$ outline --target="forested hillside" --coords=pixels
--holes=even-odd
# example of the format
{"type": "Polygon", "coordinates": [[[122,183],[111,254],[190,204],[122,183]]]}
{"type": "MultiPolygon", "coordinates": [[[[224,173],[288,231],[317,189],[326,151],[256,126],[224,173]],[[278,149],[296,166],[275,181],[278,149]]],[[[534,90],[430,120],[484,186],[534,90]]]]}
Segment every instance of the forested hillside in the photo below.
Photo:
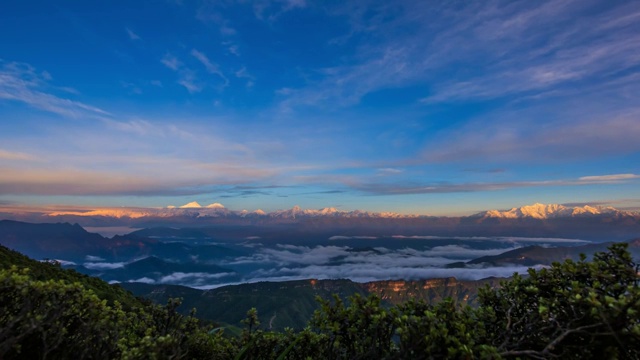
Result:
{"type": "Polygon", "coordinates": [[[350,297],[357,294],[364,297],[375,295],[381,299],[381,305],[388,308],[412,300],[421,300],[428,304],[434,304],[449,298],[461,305],[478,306],[478,291],[486,285],[497,287],[502,279],[490,278],[474,281],[461,281],[454,278],[405,281],[401,280],[358,283],[348,280],[303,280],[276,282],[262,282],[225,286],[209,290],[201,290],[175,285],[158,285],[138,283],[124,283],[120,285],[135,294],[149,299],[159,304],[165,304],[170,298],[182,298],[185,306],[182,312],[187,313],[190,308],[198,308],[198,318],[228,323],[239,327],[247,309],[256,308],[259,314],[259,320],[270,330],[282,330],[286,328],[303,329],[320,305],[316,298],[329,299],[335,294],[345,301],[350,297]]]}
{"type": "Polygon", "coordinates": [[[477,308],[461,307],[449,298],[434,305],[412,299],[390,307],[382,306],[380,297],[353,295],[346,304],[338,295],[330,300],[319,300],[321,306],[303,331],[268,332],[268,325],[260,322],[256,309],[248,309],[240,336],[232,336],[217,325],[204,326],[192,317],[177,313],[179,302],[172,300],[163,308],[137,300],[122,289],[46,263],[39,263],[1,247],[0,292],[0,359],[68,358],[91,359],[421,359],[527,358],[598,359],[606,358],[635,359],[640,357],[640,294],[638,268],[626,250],[626,244],[617,244],[604,253],[597,253],[591,261],[566,261],[538,271],[531,269],[527,278],[516,276],[498,288],[485,287],[479,291],[477,308]]]}

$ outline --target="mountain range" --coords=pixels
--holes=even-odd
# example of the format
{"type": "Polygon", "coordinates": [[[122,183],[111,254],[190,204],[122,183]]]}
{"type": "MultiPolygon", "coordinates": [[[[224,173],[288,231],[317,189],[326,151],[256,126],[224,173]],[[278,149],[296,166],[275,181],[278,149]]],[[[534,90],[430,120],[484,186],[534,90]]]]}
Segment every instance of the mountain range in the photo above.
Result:
{"type": "MultiPolygon", "coordinates": [[[[575,261],[579,260],[582,254],[589,260],[596,252],[604,252],[614,242],[606,242],[602,243],[594,243],[570,247],[564,246],[552,247],[554,248],[539,246],[527,246],[505,252],[497,255],[485,256],[474,259],[465,263],[461,262],[449,264],[449,268],[458,267],[475,267],[479,265],[484,266],[496,266],[519,265],[525,266],[550,265],[554,262],[561,262],[570,259],[575,261]]],[[[636,261],[640,262],[640,238],[627,241],[629,252],[636,261]]]]}
{"type": "Polygon", "coordinates": [[[543,219],[567,217],[591,217],[600,215],[613,216],[639,216],[637,212],[624,211],[616,209],[612,207],[605,207],[599,206],[595,207],[587,205],[570,207],[557,204],[544,204],[536,203],[534,204],[502,211],[498,210],[490,210],[473,215],[473,217],[482,217],[505,218],[513,219],[520,218],[526,218],[543,219]]]}
{"type": "Polygon", "coordinates": [[[60,223],[30,223],[7,220],[0,220],[0,244],[25,254],[36,259],[55,259],[73,262],[120,262],[143,258],[153,255],[174,261],[191,261],[200,256],[212,260],[218,260],[228,257],[234,257],[244,255],[246,251],[221,246],[207,242],[197,244],[174,241],[165,241],[133,233],[109,238],[87,231],[78,224],[60,223]]]}
{"type": "MultiPolygon", "coordinates": [[[[320,209],[303,209],[297,205],[290,209],[267,212],[259,209],[251,212],[246,210],[236,211],[230,210],[219,203],[214,203],[203,207],[195,201],[178,207],[172,206],[164,208],[110,208],[85,211],[52,211],[45,215],[51,217],[57,217],[66,216],[127,218],[136,219],[148,217],[156,217],[165,218],[189,216],[198,218],[215,217],[261,218],[284,219],[297,219],[315,217],[354,218],[422,218],[431,216],[423,215],[402,214],[391,212],[371,212],[358,210],[350,211],[339,210],[332,207],[320,209]]],[[[481,217],[512,218],[526,218],[543,219],[563,217],[572,217],[602,215],[631,216],[640,216],[638,212],[619,210],[612,207],[592,206],[587,205],[581,206],[567,206],[556,204],[544,204],[537,203],[507,210],[488,210],[469,216],[473,218],[481,217]]]]}
{"type": "Polygon", "coordinates": [[[205,207],[193,201],[180,207],[150,208],[118,208],[60,211],[23,211],[0,209],[0,218],[28,222],[60,222],[77,223],[84,227],[93,228],[108,235],[129,233],[135,230],[149,228],[200,228],[209,237],[247,238],[258,236],[276,241],[284,236],[295,236],[301,239],[339,235],[351,236],[392,235],[422,236],[426,235],[443,236],[493,236],[556,237],[603,241],[625,240],[640,236],[640,213],[616,209],[611,207],[550,205],[536,204],[505,210],[489,210],[466,216],[455,217],[399,214],[390,212],[346,211],[334,208],[314,209],[303,209],[297,206],[291,209],[266,212],[261,210],[251,211],[233,211],[216,202],[205,207]]]}

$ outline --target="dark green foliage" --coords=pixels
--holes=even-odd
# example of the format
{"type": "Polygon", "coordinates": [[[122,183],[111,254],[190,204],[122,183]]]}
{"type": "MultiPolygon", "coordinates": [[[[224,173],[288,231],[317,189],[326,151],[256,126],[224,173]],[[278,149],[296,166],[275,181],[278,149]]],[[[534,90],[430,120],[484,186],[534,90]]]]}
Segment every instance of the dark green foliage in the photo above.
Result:
{"type": "Polygon", "coordinates": [[[66,358],[81,359],[163,359],[167,358],[212,359],[228,359],[235,348],[221,333],[209,335],[194,317],[181,315],[176,310],[180,302],[171,299],[165,308],[138,300],[122,288],[110,285],[101,280],[63,269],[55,264],[38,262],[0,246],[0,351],[0,359],[38,359],[43,358],[62,359],[66,358]]]}
{"type": "Polygon", "coordinates": [[[0,329],[0,358],[16,358],[33,359],[50,357],[55,358],[85,357],[110,358],[118,353],[117,338],[118,327],[111,325],[119,323],[119,312],[111,309],[93,293],[85,290],[80,284],[69,284],[62,281],[51,280],[45,281],[32,280],[27,269],[19,271],[16,267],[9,270],[0,270],[0,292],[2,296],[0,303],[2,331],[0,329]]]}
{"type": "Polygon", "coordinates": [[[480,293],[482,307],[478,310],[479,321],[487,327],[487,341],[496,346],[503,356],[527,356],[533,358],[559,357],[565,359],[604,358],[640,358],[640,296],[638,268],[626,250],[626,244],[617,244],[610,247],[609,252],[596,254],[592,262],[567,260],[563,263],[555,263],[552,267],[538,271],[530,270],[527,278],[517,276],[499,289],[485,289],[480,293]]]}
{"type": "Polygon", "coordinates": [[[247,309],[255,307],[259,314],[260,320],[264,325],[265,329],[281,331],[288,327],[298,330],[304,329],[320,305],[315,298],[332,299],[332,294],[337,294],[344,301],[356,294],[366,297],[373,294],[383,299],[380,303],[387,308],[415,299],[421,299],[428,303],[434,304],[451,297],[456,303],[477,306],[478,290],[486,284],[498,286],[501,279],[493,278],[464,281],[453,278],[438,279],[402,281],[378,281],[366,283],[356,283],[349,280],[302,280],[279,282],[263,282],[226,286],[208,290],[199,290],[177,285],[167,285],[132,283],[123,283],[123,287],[137,295],[150,299],[159,304],[165,304],[169,298],[183,297],[183,312],[196,307],[200,318],[240,326],[247,309]]]}
{"type": "Polygon", "coordinates": [[[154,305],[125,310],[116,301],[112,307],[79,283],[68,283],[62,280],[37,281],[30,277],[29,270],[14,267],[8,270],[0,270],[0,291],[2,295],[0,303],[0,358],[35,359],[43,358],[64,359],[112,359],[116,358],[131,359],[224,359],[229,357],[216,357],[216,354],[233,354],[234,349],[230,341],[219,335],[209,335],[195,318],[182,316],[176,311],[179,301],[171,300],[165,308],[154,305]]]}
{"type": "Polygon", "coordinates": [[[193,315],[186,316],[178,312],[180,301],[172,298],[162,307],[139,302],[119,289],[49,264],[37,263],[1,248],[0,294],[0,359],[72,358],[77,359],[259,359],[276,360],[347,359],[633,359],[640,358],[640,297],[638,268],[622,243],[611,247],[608,252],[596,254],[592,261],[566,261],[538,271],[530,269],[528,277],[517,276],[497,288],[487,287],[480,292],[478,308],[471,308],[447,299],[434,305],[418,300],[386,307],[377,296],[364,297],[356,294],[345,301],[337,295],[331,300],[318,299],[320,306],[307,327],[299,331],[288,329],[281,332],[268,331],[255,308],[247,311],[242,332],[238,337],[229,337],[222,328],[204,327],[193,315]],[[124,307],[118,299],[129,299],[135,306],[124,307]],[[101,297],[94,289],[104,292],[101,297]]]}
{"type": "Polygon", "coordinates": [[[17,252],[0,245],[0,269],[9,269],[13,266],[20,268],[29,268],[29,279],[38,280],[46,280],[55,279],[64,281],[68,283],[78,283],[87,289],[92,290],[100,299],[107,300],[108,304],[113,304],[116,300],[126,308],[132,308],[141,306],[141,302],[129,292],[116,285],[111,285],[97,278],[85,275],[69,269],[63,269],[55,262],[40,262],[29,258],[17,252]]]}
{"type": "Polygon", "coordinates": [[[379,359],[387,356],[395,349],[392,340],[394,333],[394,314],[389,310],[381,306],[379,297],[373,296],[365,298],[355,294],[350,300],[350,306],[346,307],[343,302],[338,296],[334,297],[333,302],[318,298],[322,308],[314,315],[311,324],[321,333],[326,335],[324,339],[324,354],[327,359],[379,359]]]}
{"type": "Polygon", "coordinates": [[[474,310],[469,307],[459,307],[452,300],[448,299],[436,305],[430,305],[423,302],[409,302],[400,306],[398,315],[396,319],[397,329],[399,336],[399,350],[396,357],[406,359],[465,359],[497,357],[495,348],[482,342],[485,337],[483,323],[478,321],[474,310]]]}

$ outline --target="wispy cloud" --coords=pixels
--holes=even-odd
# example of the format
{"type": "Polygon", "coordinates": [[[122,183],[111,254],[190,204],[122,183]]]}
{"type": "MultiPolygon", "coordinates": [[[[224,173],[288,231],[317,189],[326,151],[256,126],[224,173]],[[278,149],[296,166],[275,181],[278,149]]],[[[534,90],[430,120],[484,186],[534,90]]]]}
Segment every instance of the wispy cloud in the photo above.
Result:
{"type": "MultiPolygon", "coordinates": [[[[483,256],[499,254],[518,247],[515,242],[511,248],[503,244],[490,248],[478,248],[473,245],[488,243],[469,238],[464,244],[453,244],[429,247],[425,248],[425,242],[417,243],[415,248],[411,247],[392,249],[381,247],[370,249],[354,249],[347,246],[317,246],[313,247],[285,244],[278,245],[274,248],[260,248],[250,256],[240,257],[227,265],[253,264],[261,268],[247,276],[245,280],[250,281],[270,279],[279,280],[298,278],[316,278],[325,279],[346,278],[356,281],[367,281],[391,279],[418,279],[455,276],[460,279],[478,279],[493,276],[510,276],[515,272],[525,272],[528,267],[481,267],[470,269],[448,269],[445,265],[458,261],[464,261],[483,256]]],[[[544,243],[545,239],[537,239],[536,241],[544,243]]]]}
{"type": "Polygon", "coordinates": [[[125,28],[126,31],[128,35],[130,40],[134,41],[137,40],[141,40],[140,36],[134,32],[130,29],[129,28],[125,28]]]}
{"type": "MultiPolygon", "coordinates": [[[[198,93],[204,90],[207,84],[202,78],[198,77],[197,72],[190,67],[186,65],[175,56],[167,52],[161,60],[164,65],[178,74],[178,78],[177,83],[185,88],[190,94],[198,93]]],[[[207,73],[215,75],[223,83],[219,85],[222,88],[228,86],[229,81],[217,64],[213,63],[205,54],[193,48],[189,54],[198,61],[205,69],[207,73]]]]}
{"type": "Polygon", "coordinates": [[[626,180],[640,179],[640,175],[632,174],[614,174],[610,175],[588,176],[586,176],[579,178],[580,181],[589,182],[618,182],[626,180]]]}
{"type": "Polygon", "coordinates": [[[180,67],[182,67],[183,64],[173,55],[169,53],[166,53],[161,60],[162,65],[163,64],[168,68],[175,71],[178,71],[180,67]]]}
{"type": "Polygon", "coordinates": [[[625,75],[624,71],[640,64],[638,22],[631,21],[640,10],[637,4],[607,6],[603,9],[594,9],[595,3],[572,0],[536,2],[518,1],[507,2],[496,0],[476,3],[434,5],[430,3],[408,2],[373,4],[348,3],[339,9],[328,10],[338,16],[348,16],[351,20],[352,28],[348,39],[341,39],[336,46],[347,42],[359,44],[358,51],[340,65],[324,69],[319,81],[310,81],[308,86],[294,89],[284,101],[283,106],[338,104],[346,107],[358,102],[364,95],[384,89],[427,83],[431,90],[421,100],[430,104],[453,101],[476,101],[511,95],[523,96],[562,88],[566,85],[586,80],[599,82],[625,75]],[[399,32],[400,28],[412,28],[410,32],[399,32]],[[394,16],[374,16],[379,13],[394,16]]]}
{"type": "Polygon", "coordinates": [[[228,85],[228,80],[224,74],[220,70],[218,65],[210,61],[208,57],[203,53],[195,49],[191,49],[191,55],[199,61],[205,68],[208,73],[214,74],[221,78],[223,82],[222,86],[224,87],[228,85]]]}
{"type": "Polygon", "coordinates": [[[307,6],[307,2],[304,0],[258,0],[252,2],[253,9],[255,17],[258,19],[272,22],[276,20],[285,13],[298,8],[303,8],[307,6]]]}
{"type": "Polygon", "coordinates": [[[160,134],[162,133],[162,129],[148,121],[140,119],[136,119],[128,121],[118,121],[109,119],[104,121],[107,126],[120,131],[134,133],[139,135],[160,134]]]}
{"type": "Polygon", "coordinates": [[[578,202],[564,203],[561,205],[568,206],[583,206],[587,205],[592,206],[612,206],[620,210],[628,210],[635,211],[639,210],[638,204],[640,204],[640,199],[636,198],[629,198],[625,199],[615,199],[595,201],[585,202],[578,202]]]}
{"type": "Polygon", "coordinates": [[[224,2],[214,1],[205,1],[197,10],[196,18],[201,21],[207,23],[212,23],[217,25],[220,34],[226,37],[230,37],[237,34],[237,30],[232,26],[231,21],[224,16],[223,6],[228,5],[224,2]]]}
{"type": "Polygon", "coordinates": [[[87,262],[83,264],[83,266],[91,270],[111,270],[115,269],[122,268],[126,265],[122,262],[108,263],[110,262],[87,262]]]}
{"type": "Polygon", "coordinates": [[[22,161],[32,161],[37,160],[37,157],[33,155],[25,153],[19,152],[15,152],[2,149],[0,149],[0,160],[22,161]]]}
{"type": "Polygon", "coordinates": [[[189,286],[200,286],[205,284],[210,281],[226,277],[233,275],[233,273],[219,273],[213,274],[209,273],[197,272],[188,273],[182,272],[176,272],[162,277],[156,282],[166,284],[183,284],[189,286]]]}
{"type": "Polygon", "coordinates": [[[464,269],[429,268],[411,267],[394,267],[386,268],[370,264],[347,264],[333,267],[317,265],[300,268],[286,268],[256,272],[254,281],[275,281],[309,279],[348,279],[358,282],[365,282],[381,280],[414,280],[453,277],[463,280],[477,280],[490,277],[509,277],[516,273],[525,274],[529,267],[521,266],[511,266],[484,268],[464,269]]]}
{"type": "Polygon", "coordinates": [[[180,71],[180,77],[177,83],[181,85],[190,93],[197,93],[203,90],[204,86],[199,80],[196,76],[195,72],[188,69],[184,69],[180,71]]]}
{"type": "Polygon", "coordinates": [[[424,151],[423,160],[429,162],[461,162],[481,159],[490,163],[520,161],[525,160],[546,162],[563,161],[582,158],[590,158],[621,154],[628,154],[640,151],[640,144],[633,140],[640,137],[640,124],[637,120],[640,115],[640,108],[620,113],[588,115],[579,113],[565,115],[579,118],[573,121],[565,120],[543,125],[538,120],[534,120],[537,114],[532,111],[526,118],[520,111],[521,121],[515,124],[506,118],[491,122],[481,119],[450,131],[443,131],[440,135],[443,140],[434,142],[424,151]]]}
{"type": "MultiPolygon", "coordinates": [[[[202,194],[212,192],[219,186],[229,186],[246,183],[250,183],[273,176],[277,173],[270,169],[221,163],[195,163],[191,161],[170,160],[158,158],[151,164],[138,163],[138,168],[148,168],[148,172],[144,176],[132,175],[126,166],[120,170],[104,171],[79,170],[72,168],[56,168],[26,169],[14,167],[0,167],[0,195],[12,194],[17,195],[106,195],[169,196],[202,194]],[[172,162],[172,171],[158,171],[157,165],[172,162]]],[[[132,162],[129,166],[136,166],[132,162]]]]}
{"type": "Polygon", "coordinates": [[[255,79],[252,75],[248,73],[246,67],[242,67],[242,68],[235,72],[235,76],[240,79],[246,79],[246,86],[249,87],[253,87],[255,83],[255,79]]]}
{"type": "Polygon", "coordinates": [[[377,169],[378,174],[381,175],[385,176],[399,174],[403,173],[404,171],[403,169],[391,168],[379,168],[381,169],[377,169]]]}
{"type": "Polygon", "coordinates": [[[227,49],[229,53],[233,55],[238,57],[241,55],[240,50],[240,46],[234,43],[230,42],[223,42],[223,45],[227,46],[227,49]]]}
{"type": "Polygon", "coordinates": [[[632,174],[621,174],[619,175],[587,176],[576,179],[559,179],[526,181],[492,182],[449,183],[443,182],[423,183],[412,181],[374,182],[367,178],[350,176],[321,176],[299,177],[298,180],[316,184],[338,184],[366,194],[375,195],[397,195],[420,194],[439,194],[473,192],[497,191],[510,189],[525,188],[559,187],[570,186],[595,185],[617,183],[623,183],[637,180],[640,176],[632,174]]]}
{"type": "MultiPolygon", "coordinates": [[[[16,62],[7,62],[0,59],[0,99],[10,100],[20,102],[35,108],[70,118],[102,118],[111,116],[107,111],[101,109],[78,101],[72,100],[56,93],[57,88],[50,84],[51,76],[45,71],[40,71],[28,64],[16,62]]],[[[64,91],[64,95],[69,95],[69,92],[64,91]]]]}

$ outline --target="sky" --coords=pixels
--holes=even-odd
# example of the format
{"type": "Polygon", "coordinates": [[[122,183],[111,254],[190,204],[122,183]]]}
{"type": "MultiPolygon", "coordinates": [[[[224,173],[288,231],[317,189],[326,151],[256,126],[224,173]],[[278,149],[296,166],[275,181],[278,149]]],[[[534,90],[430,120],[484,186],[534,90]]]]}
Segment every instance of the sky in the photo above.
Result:
{"type": "Polygon", "coordinates": [[[608,205],[621,209],[640,209],[640,1],[590,0],[519,1],[309,1],[305,0],[211,1],[52,1],[8,0],[0,2],[0,206],[74,205],[100,207],[162,207],[196,201],[204,205],[219,202],[232,209],[336,208],[421,214],[453,215],[520,206],[533,202],[608,205]]]}

